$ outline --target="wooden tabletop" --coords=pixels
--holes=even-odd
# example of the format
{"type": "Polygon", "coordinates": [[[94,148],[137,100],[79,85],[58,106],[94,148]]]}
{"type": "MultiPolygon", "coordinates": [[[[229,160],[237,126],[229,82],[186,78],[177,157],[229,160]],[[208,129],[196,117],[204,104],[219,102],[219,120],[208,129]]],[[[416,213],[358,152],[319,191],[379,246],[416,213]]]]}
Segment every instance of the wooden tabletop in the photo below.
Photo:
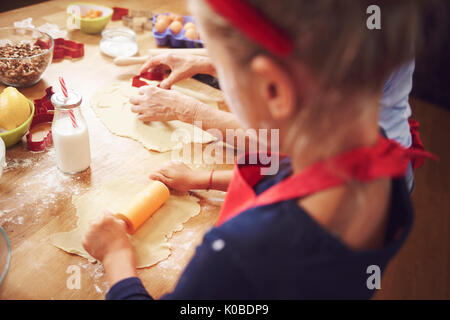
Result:
{"type": "MultiPolygon", "coordinates": [[[[63,252],[50,243],[49,236],[54,233],[74,229],[76,220],[74,207],[71,202],[71,196],[82,194],[89,189],[101,187],[104,182],[132,172],[137,175],[147,175],[152,163],[161,158],[169,160],[169,153],[161,154],[145,150],[140,143],[113,135],[100,123],[87,103],[94,92],[128,76],[136,74],[139,66],[117,67],[99,51],[100,35],[88,35],[78,31],[69,32],[68,38],[85,44],[85,56],[78,60],[67,59],[51,64],[43,78],[37,85],[19,90],[30,99],[41,98],[48,86],[57,84],[58,76],[62,75],[69,84],[81,94],[84,100],[82,111],[87,121],[91,139],[92,160],[90,169],[78,175],[66,175],[59,172],[55,163],[55,153],[53,148],[41,153],[31,153],[23,142],[7,150],[6,158],[8,166],[0,182],[0,224],[9,236],[12,248],[12,261],[7,275],[0,287],[0,299],[102,299],[108,289],[102,265],[89,263],[80,257],[63,252]],[[69,276],[67,269],[71,264],[81,268],[81,289],[68,289],[66,283],[69,276]]],[[[174,234],[170,242],[173,248],[172,255],[166,260],[153,267],[139,270],[139,275],[150,293],[156,298],[172,290],[179,276],[192,255],[196,245],[200,242],[204,233],[215,222],[221,201],[215,201],[209,193],[201,201],[201,213],[186,223],[183,231],[174,234]]],[[[71,1],[50,1],[0,14],[1,26],[12,26],[14,21],[32,17],[35,27],[50,21],[65,29],[66,17],[65,9],[71,1]]],[[[176,0],[158,0],[146,1],[126,1],[126,7],[136,9],[145,8],[157,13],[170,11],[180,14],[187,14],[184,1],[176,0]]],[[[139,55],[145,55],[148,49],[156,46],[150,31],[138,33],[139,55]]],[[[124,6],[125,2],[96,0],[95,3],[110,6],[124,6]]],[[[122,26],[122,22],[110,22],[109,27],[122,26]]]]}

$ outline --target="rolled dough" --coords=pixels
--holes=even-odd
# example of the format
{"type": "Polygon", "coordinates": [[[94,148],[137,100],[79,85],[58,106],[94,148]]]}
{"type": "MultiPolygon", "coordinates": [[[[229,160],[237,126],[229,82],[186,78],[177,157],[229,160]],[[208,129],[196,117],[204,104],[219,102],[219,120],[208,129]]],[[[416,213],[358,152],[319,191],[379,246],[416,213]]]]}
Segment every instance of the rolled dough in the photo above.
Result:
{"type": "MultiPolygon", "coordinates": [[[[174,232],[182,230],[184,223],[200,212],[200,206],[197,198],[190,196],[179,196],[171,195],[165,204],[129,238],[135,248],[138,268],[149,267],[167,258],[170,254],[170,245],[168,240],[174,232]]],[[[79,197],[74,197],[72,201],[75,207],[78,218],[77,227],[72,231],[55,234],[51,236],[52,243],[57,247],[65,251],[79,255],[94,263],[95,259],[84,250],[81,241],[89,226],[90,221],[101,215],[105,208],[113,213],[121,211],[137,193],[145,187],[145,183],[137,183],[131,178],[121,178],[105,184],[102,188],[90,191],[79,197]]]]}
{"type": "MultiPolygon", "coordinates": [[[[91,99],[91,106],[97,115],[107,128],[113,133],[117,135],[134,139],[142,143],[148,149],[160,152],[164,152],[181,148],[180,142],[172,133],[176,130],[183,130],[183,136],[189,138],[183,143],[208,143],[216,140],[212,135],[192,125],[178,121],[158,122],[159,121],[145,123],[137,119],[137,114],[130,111],[131,105],[128,98],[138,95],[138,88],[132,87],[130,81],[124,82],[117,83],[99,92],[95,93],[91,99]]],[[[192,79],[187,79],[172,87],[172,89],[193,97],[217,109],[220,96],[212,96],[196,91],[198,87],[197,81],[192,79]]],[[[160,82],[155,81],[146,81],[151,85],[155,85],[160,82]]]]}

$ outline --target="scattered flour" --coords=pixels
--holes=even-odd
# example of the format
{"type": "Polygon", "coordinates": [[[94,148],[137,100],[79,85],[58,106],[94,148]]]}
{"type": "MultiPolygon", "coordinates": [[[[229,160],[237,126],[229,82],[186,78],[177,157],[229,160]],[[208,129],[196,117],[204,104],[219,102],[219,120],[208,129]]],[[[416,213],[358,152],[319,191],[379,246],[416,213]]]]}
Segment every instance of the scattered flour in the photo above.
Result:
{"type": "Polygon", "coordinates": [[[78,265],[79,266],[86,272],[91,279],[93,279],[94,285],[93,283],[95,290],[99,293],[104,294],[108,290],[109,286],[107,282],[104,278],[105,271],[103,266],[101,263],[97,263],[93,264],[88,262],[79,262],[78,265]]]}
{"type": "Polygon", "coordinates": [[[102,291],[97,284],[94,284],[94,286],[95,290],[99,293],[103,293],[103,289],[102,291]]]}
{"type": "Polygon", "coordinates": [[[24,223],[24,218],[23,216],[13,215],[9,214],[14,210],[9,210],[3,209],[5,210],[0,210],[0,226],[2,226],[6,223],[12,223],[18,225],[23,225],[24,223]]]}
{"type": "Polygon", "coordinates": [[[170,269],[175,270],[177,271],[182,269],[181,266],[177,265],[172,262],[170,262],[170,257],[166,259],[160,262],[159,262],[158,266],[164,269],[170,269]]]}
{"type": "Polygon", "coordinates": [[[0,199],[0,202],[8,202],[8,208],[3,208],[0,212],[0,225],[7,223],[11,223],[20,225],[25,224],[35,224],[39,223],[42,214],[55,207],[60,199],[60,194],[65,194],[70,198],[71,195],[77,195],[83,187],[80,184],[80,176],[67,175],[59,171],[54,160],[55,158],[55,149],[51,148],[36,159],[34,155],[30,153],[30,158],[22,159],[7,159],[7,166],[5,172],[30,168],[31,170],[27,172],[27,178],[16,182],[14,186],[15,198],[19,200],[14,202],[0,199]],[[32,208],[32,214],[29,209],[24,214],[25,208],[32,208]]]}
{"type": "Polygon", "coordinates": [[[33,163],[32,159],[13,159],[8,161],[7,162],[7,166],[4,171],[5,172],[21,168],[27,168],[32,167],[34,163],[33,163]]]}

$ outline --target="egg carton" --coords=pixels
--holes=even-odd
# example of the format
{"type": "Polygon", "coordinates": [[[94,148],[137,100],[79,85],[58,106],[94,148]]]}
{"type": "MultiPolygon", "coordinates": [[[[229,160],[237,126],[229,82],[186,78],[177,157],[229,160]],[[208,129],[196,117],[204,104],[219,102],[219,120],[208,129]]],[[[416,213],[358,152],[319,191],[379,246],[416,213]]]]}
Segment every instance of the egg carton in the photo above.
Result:
{"type": "MultiPolygon", "coordinates": [[[[156,42],[158,46],[169,46],[175,48],[203,48],[203,41],[199,39],[195,40],[190,39],[184,36],[184,27],[178,34],[174,34],[168,26],[164,33],[159,33],[155,28],[156,21],[159,14],[155,14],[153,17],[153,27],[152,32],[156,42]]],[[[195,19],[191,16],[183,16],[183,28],[186,23],[190,22],[195,24],[195,19]]],[[[169,13],[164,13],[161,15],[169,15],[169,13]]]]}

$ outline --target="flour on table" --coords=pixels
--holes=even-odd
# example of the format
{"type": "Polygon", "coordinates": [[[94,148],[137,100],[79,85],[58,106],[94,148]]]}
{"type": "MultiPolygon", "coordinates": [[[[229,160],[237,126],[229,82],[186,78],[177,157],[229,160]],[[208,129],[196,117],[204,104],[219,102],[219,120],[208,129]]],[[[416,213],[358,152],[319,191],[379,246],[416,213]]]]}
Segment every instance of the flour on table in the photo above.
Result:
{"type": "MultiPolygon", "coordinates": [[[[150,218],[145,222],[137,232],[129,237],[135,249],[138,268],[149,267],[167,258],[171,254],[169,240],[174,232],[181,231],[184,223],[200,212],[200,206],[197,198],[190,196],[179,196],[171,195],[165,204],[150,218]]],[[[86,252],[82,246],[82,238],[88,229],[90,221],[98,217],[106,209],[113,213],[119,212],[128,205],[130,200],[145,187],[145,183],[138,183],[128,176],[107,183],[100,189],[90,191],[79,197],[74,197],[72,201],[76,208],[76,213],[78,217],[77,227],[72,231],[51,235],[52,244],[65,251],[79,255],[92,262],[96,260],[86,252]]]]}
{"type": "MultiPolygon", "coordinates": [[[[176,129],[181,135],[183,143],[208,143],[216,140],[213,136],[197,127],[177,120],[164,122],[155,121],[145,123],[137,118],[137,114],[131,111],[131,104],[129,100],[131,96],[138,96],[138,88],[131,86],[131,81],[117,83],[99,92],[95,93],[91,99],[91,106],[96,114],[108,129],[113,133],[117,135],[134,139],[142,143],[148,149],[160,152],[164,152],[181,148],[180,139],[174,133],[176,129]]],[[[184,81],[180,84],[172,86],[172,89],[193,97],[216,109],[220,100],[216,97],[209,97],[205,94],[189,89],[190,83],[193,87],[192,81],[184,81]]],[[[156,86],[158,81],[146,81],[150,85],[156,86]]]]}

